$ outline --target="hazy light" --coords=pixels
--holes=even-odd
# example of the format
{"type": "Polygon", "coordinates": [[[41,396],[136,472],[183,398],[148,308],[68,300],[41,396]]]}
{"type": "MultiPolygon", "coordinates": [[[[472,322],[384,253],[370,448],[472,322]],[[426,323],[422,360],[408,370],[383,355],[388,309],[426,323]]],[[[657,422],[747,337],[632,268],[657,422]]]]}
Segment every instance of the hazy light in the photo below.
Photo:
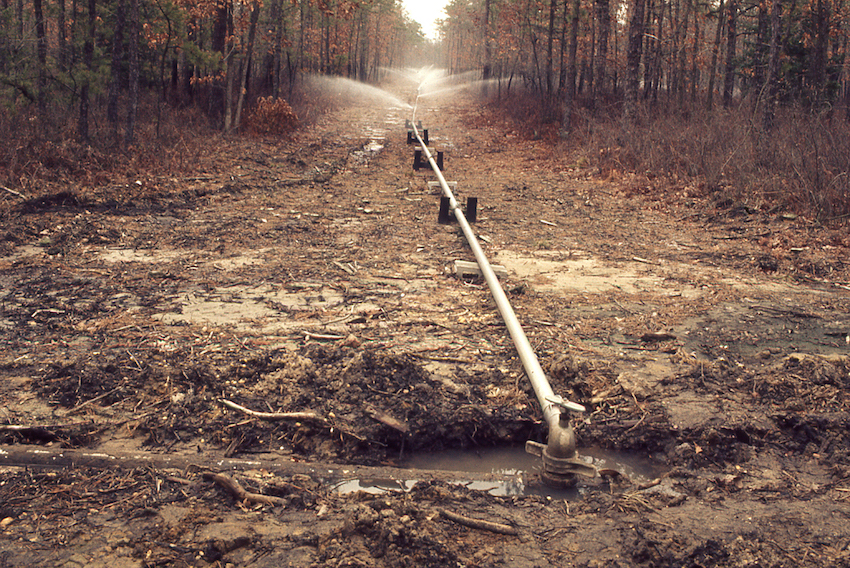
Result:
{"type": "Polygon", "coordinates": [[[423,31],[426,37],[433,40],[437,40],[437,35],[436,20],[445,18],[444,8],[449,2],[446,0],[403,0],[403,6],[413,20],[417,21],[422,25],[423,31]]]}

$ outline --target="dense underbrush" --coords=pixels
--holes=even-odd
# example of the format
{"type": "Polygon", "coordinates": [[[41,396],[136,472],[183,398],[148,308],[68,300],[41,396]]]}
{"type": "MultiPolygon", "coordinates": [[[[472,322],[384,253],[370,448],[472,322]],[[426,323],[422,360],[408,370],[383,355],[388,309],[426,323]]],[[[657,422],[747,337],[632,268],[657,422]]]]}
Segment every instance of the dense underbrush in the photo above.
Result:
{"type": "Polygon", "coordinates": [[[618,171],[646,174],[660,187],[664,180],[679,184],[684,180],[706,197],[739,207],[790,212],[807,216],[826,224],[845,223],[850,215],[850,124],[837,112],[815,112],[797,107],[781,108],[770,131],[763,130],[758,110],[745,102],[733,109],[694,109],[672,112],[661,106],[643,109],[633,120],[625,120],[618,105],[588,104],[576,108],[571,115],[572,129],[567,133],[562,131],[560,111],[547,110],[535,96],[514,95],[489,103],[517,124],[527,136],[547,138],[554,145],[566,148],[565,159],[596,167],[602,172],[618,171]]]}

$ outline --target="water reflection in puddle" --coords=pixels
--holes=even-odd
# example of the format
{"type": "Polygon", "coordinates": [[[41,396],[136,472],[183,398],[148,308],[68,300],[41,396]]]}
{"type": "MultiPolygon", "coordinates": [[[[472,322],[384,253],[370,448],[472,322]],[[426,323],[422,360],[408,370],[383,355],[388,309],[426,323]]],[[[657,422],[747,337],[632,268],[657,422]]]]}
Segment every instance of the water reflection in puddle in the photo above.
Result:
{"type": "MultiPolygon", "coordinates": [[[[581,484],[576,488],[558,489],[540,484],[536,476],[542,466],[540,459],[525,452],[523,447],[509,447],[468,450],[451,450],[413,455],[401,465],[406,469],[458,472],[458,479],[454,483],[472,490],[483,491],[498,496],[540,495],[553,498],[573,500],[581,498],[583,491],[581,484]],[[496,475],[499,479],[475,480],[476,474],[483,476],[496,475]]],[[[645,482],[662,474],[662,469],[645,457],[623,452],[615,452],[593,448],[581,448],[580,453],[584,460],[602,470],[615,470],[636,483],[645,482]]],[[[410,491],[418,480],[414,479],[352,479],[338,482],[332,487],[334,491],[343,494],[361,491],[373,494],[410,491]]]]}
{"type": "Polygon", "coordinates": [[[382,494],[388,492],[407,492],[411,490],[418,480],[371,479],[353,479],[339,482],[332,485],[332,490],[340,494],[346,494],[360,491],[371,494],[382,494]]]}

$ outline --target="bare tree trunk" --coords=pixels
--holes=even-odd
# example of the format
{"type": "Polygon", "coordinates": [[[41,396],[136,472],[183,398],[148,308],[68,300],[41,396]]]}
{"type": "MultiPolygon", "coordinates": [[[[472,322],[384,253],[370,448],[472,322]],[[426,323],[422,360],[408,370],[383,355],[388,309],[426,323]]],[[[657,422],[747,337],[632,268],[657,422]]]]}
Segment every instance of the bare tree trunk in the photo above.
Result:
{"type": "Polygon", "coordinates": [[[726,61],[724,78],[723,105],[725,109],[731,106],[733,100],[736,68],[735,62],[736,54],[737,32],[738,7],[737,0],[730,0],[728,6],[727,42],[726,57],[726,61]]]}
{"type": "MultiPolygon", "coordinates": [[[[82,142],[88,143],[89,139],[90,87],[91,76],[84,78],[80,94],[80,103],[77,130],[78,136],[82,142]]],[[[96,19],[96,0],[88,0],[88,16],[86,36],[83,51],[83,62],[90,76],[93,68],[94,43],[96,19]]]]}
{"type": "Polygon", "coordinates": [[[645,98],[651,95],[653,103],[657,102],[658,94],[660,87],[662,75],[662,65],[664,53],[664,29],[663,25],[665,14],[665,4],[663,1],[656,3],[657,19],[658,19],[655,36],[653,41],[654,45],[653,56],[651,64],[651,79],[649,87],[650,90],[646,93],[645,98]]]}
{"type": "Polygon", "coordinates": [[[491,0],[485,0],[484,7],[485,8],[483,29],[484,37],[484,61],[482,78],[483,78],[483,92],[486,96],[488,88],[488,82],[491,76],[492,66],[492,52],[490,23],[491,9],[491,0]]]}
{"type": "Polygon", "coordinates": [[[711,61],[709,69],[709,77],[706,98],[706,107],[710,110],[713,106],[713,99],[715,88],[715,82],[717,71],[717,66],[722,36],[725,25],[724,10],[724,0],[720,0],[720,2],[717,13],[717,18],[715,38],[713,45],[711,61]]]}
{"type": "Polygon", "coordinates": [[[566,35],[567,25],[569,21],[569,0],[564,0],[563,5],[563,15],[561,23],[560,44],[559,62],[560,66],[559,71],[559,78],[557,91],[559,95],[563,95],[565,91],[565,87],[567,68],[567,59],[565,55],[567,48],[567,39],[566,35]]]}
{"type": "Polygon", "coordinates": [[[233,89],[235,81],[235,76],[237,72],[237,67],[234,62],[235,54],[235,46],[233,41],[228,41],[228,54],[226,58],[226,73],[224,97],[224,117],[223,128],[224,132],[228,132],[232,130],[233,120],[233,89]]]}
{"type": "Polygon", "coordinates": [[[43,0],[33,0],[37,42],[37,58],[38,62],[37,81],[37,103],[38,107],[41,111],[45,110],[46,102],[47,48],[43,7],[43,0]]]}
{"type": "Polygon", "coordinates": [[[61,71],[65,71],[67,58],[66,49],[66,9],[65,0],[58,0],[57,29],[57,47],[58,51],[57,60],[58,66],[61,71]]]}
{"type": "MultiPolygon", "coordinates": [[[[646,36],[642,41],[643,59],[644,63],[643,68],[643,93],[642,98],[646,99],[651,88],[653,77],[653,56],[656,50],[656,44],[658,40],[658,35],[646,32],[652,29],[653,15],[655,12],[655,4],[654,0],[645,0],[645,4],[644,9],[645,15],[643,23],[643,29],[646,36]]],[[[627,48],[627,58],[628,56],[628,46],[627,48]]]]}
{"type": "Polygon", "coordinates": [[[576,94],[577,56],[580,7],[580,0],[573,0],[572,9],[572,18],[570,32],[570,36],[565,95],[565,107],[563,115],[561,131],[562,136],[569,133],[572,129],[571,117],[575,102],[576,94]]]}
{"type": "Polygon", "coordinates": [[[644,20],[645,0],[635,0],[629,25],[628,36],[625,102],[625,114],[628,120],[633,120],[636,114],[639,88],[639,74],[644,32],[644,20]]]}
{"type": "Polygon", "coordinates": [[[848,46],[850,42],[845,32],[842,44],[843,45],[842,50],[843,54],[841,67],[842,71],[842,78],[840,82],[843,93],[845,120],[850,121],[850,85],[848,79],[848,46]]]}
{"type": "Polygon", "coordinates": [[[682,18],[680,27],[683,31],[680,37],[677,37],[678,51],[677,79],[676,82],[677,86],[678,104],[680,108],[684,105],[684,97],[686,89],[686,57],[687,53],[686,44],[687,31],[690,20],[690,14],[693,4],[692,0],[686,0],[685,14],[682,18]]]}
{"type": "Polygon", "coordinates": [[[375,38],[374,60],[372,70],[369,77],[375,77],[379,66],[380,66],[381,45],[380,36],[381,31],[380,27],[381,19],[380,9],[377,15],[376,13],[375,24],[375,33],[374,40],[375,38]]]}
{"type": "Polygon", "coordinates": [[[607,64],[609,36],[611,25],[610,0],[595,0],[596,4],[596,15],[598,23],[598,45],[596,58],[595,83],[594,94],[603,94],[607,87],[607,64]]]}
{"type": "Polygon", "coordinates": [[[117,131],[119,118],[118,107],[118,103],[121,85],[121,73],[123,53],[125,18],[125,0],[117,0],[115,6],[115,22],[112,45],[112,53],[110,73],[110,81],[107,106],[107,120],[117,131]]]}
{"type": "Polygon", "coordinates": [[[778,91],[779,49],[781,38],[781,13],[782,7],[781,0],[773,0],[771,11],[771,32],[768,63],[765,84],[762,90],[765,94],[763,108],[762,124],[765,131],[769,132],[773,128],[774,122],[778,91]]]}
{"type": "Polygon", "coordinates": [[[24,37],[24,4],[23,0],[18,0],[16,3],[16,14],[17,38],[23,41],[24,37]]]}
{"type": "Polygon", "coordinates": [[[303,64],[305,45],[305,29],[306,23],[305,6],[305,2],[299,2],[299,32],[296,59],[294,69],[296,73],[290,76],[290,99],[292,96],[292,88],[293,90],[295,76],[303,69],[303,64]]]}
{"type": "Polygon", "coordinates": [[[567,99],[572,103],[576,96],[576,88],[578,41],[578,35],[580,19],[580,0],[573,0],[569,50],[567,73],[567,82],[566,89],[567,99]]]}
{"type": "Polygon", "coordinates": [[[79,55],[77,45],[78,29],[77,22],[80,20],[78,8],[78,0],[71,0],[71,15],[69,27],[69,36],[68,40],[69,50],[69,58],[67,62],[67,68],[72,68],[76,65],[79,55]]]}
{"type": "Polygon", "coordinates": [[[754,51],[754,57],[752,73],[752,83],[751,87],[755,89],[762,89],[766,80],[765,76],[768,63],[771,29],[770,31],[770,25],[769,2],[760,2],[758,6],[756,37],[754,51]]]}
{"type": "Polygon", "coordinates": [[[547,39],[546,64],[545,71],[545,93],[547,104],[551,104],[554,86],[553,81],[553,53],[555,22],[555,15],[557,7],[557,0],[550,0],[547,39]]]}
{"type": "Polygon", "coordinates": [[[702,39],[702,29],[700,25],[700,12],[698,9],[694,11],[694,40],[692,45],[691,62],[691,70],[690,77],[691,89],[690,102],[692,108],[697,100],[697,95],[699,87],[700,77],[699,62],[699,49],[702,39]]]}
{"type": "Polygon", "coordinates": [[[829,34],[829,9],[823,0],[817,0],[814,16],[815,22],[815,42],[812,52],[812,59],[810,64],[811,82],[811,99],[817,107],[824,101],[824,91],[826,79],[826,73],[827,53],[829,34]]]}
{"type": "MultiPolygon", "coordinates": [[[[211,50],[220,54],[223,62],[227,63],[228,59],[228,49],[229,43],[227,39],[231,29],[231,2],[228,0],[218,2],[210,42],[211,50]]],[[[208,113],[217,120],[221,119],[223,115],[226,103],[226,87],[220,88],[217,80],[210,93],[208,113]]]]}
{"type": "Polygon", "coordinates": [[[281,89],[282,45],[284,24],[281,15],[281,0],[272,0],[270,7],[269,18],[274,26],[274,38],[272,48],[272,97],[275,99],[279,98],[281,89]]]}
{"type": "Polygon", "coordinates": [[[244,67],[244,73],[242,74],[241,83],[233,128],[239,128],[241,121],[241,117],[245,98],[247,91],[256,32],[257,23],[259,18],[260,8],[258,0],[253,0],[250,22],[248,43],[243,63],[244,67]]]}
{"type": "Polygon", "coordinates": [[[139,100],[140,67],[139,46],[139,36],[141,32],[139,8],[139,0],[129,0],[128,8],[128,59],[129,65],[128,73],[129,77],[128,108],[124,145],[128,147],[135,142],[135,129],[139,100]]]}
{"type": "Polygon", "coordinates": [[[165,106],[168,81],[167,81],[165,72],[168,52],[170,48],[171,40],[173,36],[173,25],[167,11],[159,4],[160,12],[167,25],[166,34],[166,42],[162,49],[162,53],[160,58],[159,73],[160,93],[157,107],[156,122],[156,134],[158,138],[160,133],[160,129],[162,112],[165,106]]]}

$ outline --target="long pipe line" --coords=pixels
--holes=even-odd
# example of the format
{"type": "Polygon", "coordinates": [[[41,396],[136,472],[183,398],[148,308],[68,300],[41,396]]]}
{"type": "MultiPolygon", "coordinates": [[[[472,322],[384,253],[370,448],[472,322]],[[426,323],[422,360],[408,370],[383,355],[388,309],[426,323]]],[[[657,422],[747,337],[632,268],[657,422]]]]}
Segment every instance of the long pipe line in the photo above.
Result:
{"type": "MultiPolygon", "coordinates": [[[[555,395],[533,349],[476,236],[458,204],[443,175],[412,120],[411,125],[414,134],[438,179],[443,192],[449,201],[450,208],[454,214],[472,250],[476,260],[511,336],[527,375],[531,383],[543,412],[547,424],[557,423],[560,417],[560,408],[552,400],[563,400],[562,404],[565,408],[578,412],[584,412],[585,408],[579,404],[561,399],[555,395]]],[[[416,106],[414,106],[413,115],[415,119],[416,106]]]]}

